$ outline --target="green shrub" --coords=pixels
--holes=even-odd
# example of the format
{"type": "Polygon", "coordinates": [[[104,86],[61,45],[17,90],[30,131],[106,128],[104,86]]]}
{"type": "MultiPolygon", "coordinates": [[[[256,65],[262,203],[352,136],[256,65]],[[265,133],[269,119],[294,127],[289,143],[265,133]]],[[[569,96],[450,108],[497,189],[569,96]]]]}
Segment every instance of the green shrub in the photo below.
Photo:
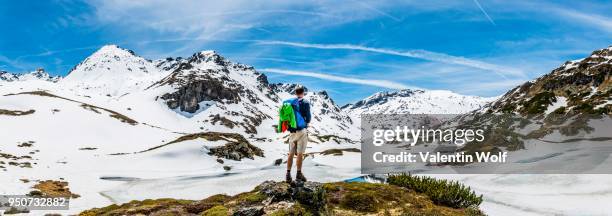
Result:
{"type": "Polygon", "coordinates": [[[550,92],[542,92],[533,96],[533,97],[523,104],[523,111],[527,113],[528,114],[539,114],[544,112],[550,104],[551,105],[557,101],[554,93],[550,92]]]}
{"type": "Polygon", "coordinates": [[[563,106],[558,108],[554,111],[553,112],[554,114],[561,115],[565,114],[566,108],[563,106]]]}
{"type": "Polygon", "coordinates": [[[439,179],[423,176],[417,176],[402,174],[397,175],[391,175],[388,180],[389,184],[395,185],[413,190],[425,194],[436,204],[444,205],[455,208],[460,208],[477,207],[483,202],[482,195],[478,196],[468,187],[458,182],[439,179]]]}
{"type": "Polygon", "coordinates": [[[221,205],[217,205],[205,211],[200,215],[205,216],[227,216],[228,214],[228,209],[225,207],[221,205]]]}

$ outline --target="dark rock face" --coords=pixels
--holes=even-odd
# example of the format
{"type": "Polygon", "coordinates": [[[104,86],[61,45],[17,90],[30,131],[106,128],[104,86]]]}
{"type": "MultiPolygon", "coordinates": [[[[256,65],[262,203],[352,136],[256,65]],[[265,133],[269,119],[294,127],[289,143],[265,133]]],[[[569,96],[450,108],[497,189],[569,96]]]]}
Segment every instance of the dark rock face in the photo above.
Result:
{"type": "Polygon", "coordinates": [[[326,194],[324,189],[321,183],[315,182],[304,182],[302,183],[298,182],[296,187],[292,187],[292,197],[297,201],[302,204],[308,205],[313,209],[317,210],[321,210],[325,208],[326,200],[326,194]]]}
{"type": "Polygon", "coordinates": [[[316,212],[322,212],[326,206],[326,192],[322,184],[317,182],[295,182],[294,184],[290,184],[283,182],[266,181],[259,186],[260,192],[261,193],[268,197],[268,202],[273,203],[288,201],[288,202],[295,201],[303,205],[305,205],[316,212]]]}
{"type": "Polygon", "coordinates": [[[192,56],[186,59],[175,59],[169,58],[158,63],[157,67],[164,69],[162,70],[173,71],[170,75],[154,85],[172,85],[177,91],[165,94],[160,96],[172,110],[180,107],[180,111],[194,113],[201,107],[197,104],[203,101],[212,101],[224,103],[237,103],[241,101],[247,101],[254,104],[262,102],[255,92],[256,90],[263,91],[270,99],[277,100],[277,96],[272,93],[266,76],[256,71],[250,66],[230,62],[213,51],[196,53],[192,56]],[[230,71],[251,72],[256,79],[257,85],[257,89],[249,89],[230,77],[230,71]],[[200,68],[197,66],[204,63],[219,66],[218,68],[200,68]]]}
{"type": "Polygon", "coordinates": [[[241,101],[237,90],[225,85],[220,80],[211,78],[196,81],[183,85],[175,92],[162,95],[161,98],[165,100],[170,109],[174,109],[178,108],[182,111],[193,113],[200,109],[199,102],[206,101],[215,101],[219,102],[224,101],[228,103],[234,103],[241,101]]]}
{"type": "Polygon", "coordinates": [[[284,200],[291,199],[292,197],[291,187],[289,184],[282,182],[266,181],[260,185],[260,192],[267,196],[268,197],[270,197],[272,202],[276,202],[284,200]]]}

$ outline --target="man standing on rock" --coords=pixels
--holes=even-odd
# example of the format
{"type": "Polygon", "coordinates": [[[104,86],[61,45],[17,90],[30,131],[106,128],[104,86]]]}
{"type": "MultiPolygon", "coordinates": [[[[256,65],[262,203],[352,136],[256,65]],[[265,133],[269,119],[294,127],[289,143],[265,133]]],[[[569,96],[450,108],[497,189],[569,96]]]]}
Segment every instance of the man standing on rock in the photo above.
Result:
{"type": "Polygon", "coordinates": [[[303,86],[298,86],[294,91],[296,98],[290,99],[284,102],[283,104],[290,104],[295,116],[295,128],[292,123],[288,129],[290,133],[289,140],[289,153],[287,163],[287,167],[286,180],[288,183],[292,182],[291,171],[293,162],[293,158],[297,153],[297,158],[296,165],[297,169],[296,180],[305,182],[306,180],[302,172],[302,164],[308,140],[307,131],[307,127],[311,120],[310,105],[308,101],[304,98],[305,90],[303,86]]]}

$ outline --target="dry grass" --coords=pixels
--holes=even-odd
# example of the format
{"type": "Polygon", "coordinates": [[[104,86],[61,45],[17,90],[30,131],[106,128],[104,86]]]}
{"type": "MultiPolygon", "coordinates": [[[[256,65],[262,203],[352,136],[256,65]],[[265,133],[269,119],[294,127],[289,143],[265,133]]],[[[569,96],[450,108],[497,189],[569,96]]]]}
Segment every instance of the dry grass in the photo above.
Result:
{"type": "Polygon", "coordinates": [[[65,197],[76,198],[80,197],[80,195],[72,193],[68,187],[68,182],[61,181],[47,180],[45,181],[41,181],[34,185],[33,188],[39,190],[37,191],[41,193],[31,192],[29,193],[32,194],[41,194],[42,196],[59,197],[65,197]]]}
{"type": "Polygon", "coordinates": [[[150,151],[154,150],[173,144],[186,141],[193,140],[199,138],[205,139],[209,141],[217,141],[222,140],[230,142],[243,142],[250,143],[242,135],[234,133],[209,132],[202,132],[204,133],[187,134],[165,144],[157,146],[138,152],[136,153],[141,153],[150,151]]]}
{"type": "MultiPolygon", "coordinates": [[[[122,114],[112,110],[85,103],[71,99],[59,96],[49,93],[45,91],[34,91],[30,92],[23,92],[15,94],[8,94],[4,96],[23,95],[34,95],[39,96],[56,98],[73,102],[81,104],[79,105],[84,108],[95,112],[100,114],[101,112],[98,110],[102,110],[108,112],[110,117],[117,119],[124,123],[127,123],[131,125],[135,125],[139,123],[138,122],[122,114]]],[[[35,111],[31,110],[33,114],[33,112],[35,111]]]]}
{"type": "Polygon", "coordinates": [[[10,110],[0,109],[0,115],[16,116],[20,116],[32,114],[36,111],[34,110],[21,111],[15,110],[10,110]]]}

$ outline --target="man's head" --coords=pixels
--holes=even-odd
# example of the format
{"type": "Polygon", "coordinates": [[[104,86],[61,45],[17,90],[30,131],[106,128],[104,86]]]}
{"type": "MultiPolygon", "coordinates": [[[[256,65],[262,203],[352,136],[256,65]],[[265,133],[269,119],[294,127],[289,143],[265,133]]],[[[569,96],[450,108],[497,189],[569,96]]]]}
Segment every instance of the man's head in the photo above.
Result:
{"type": "Polygon", "coordinates": [[[295,94],[298,98],[302,98],[304,95],[305,90],[303,86],[299,85],[295,88],[294,92],[295,94]]]}

